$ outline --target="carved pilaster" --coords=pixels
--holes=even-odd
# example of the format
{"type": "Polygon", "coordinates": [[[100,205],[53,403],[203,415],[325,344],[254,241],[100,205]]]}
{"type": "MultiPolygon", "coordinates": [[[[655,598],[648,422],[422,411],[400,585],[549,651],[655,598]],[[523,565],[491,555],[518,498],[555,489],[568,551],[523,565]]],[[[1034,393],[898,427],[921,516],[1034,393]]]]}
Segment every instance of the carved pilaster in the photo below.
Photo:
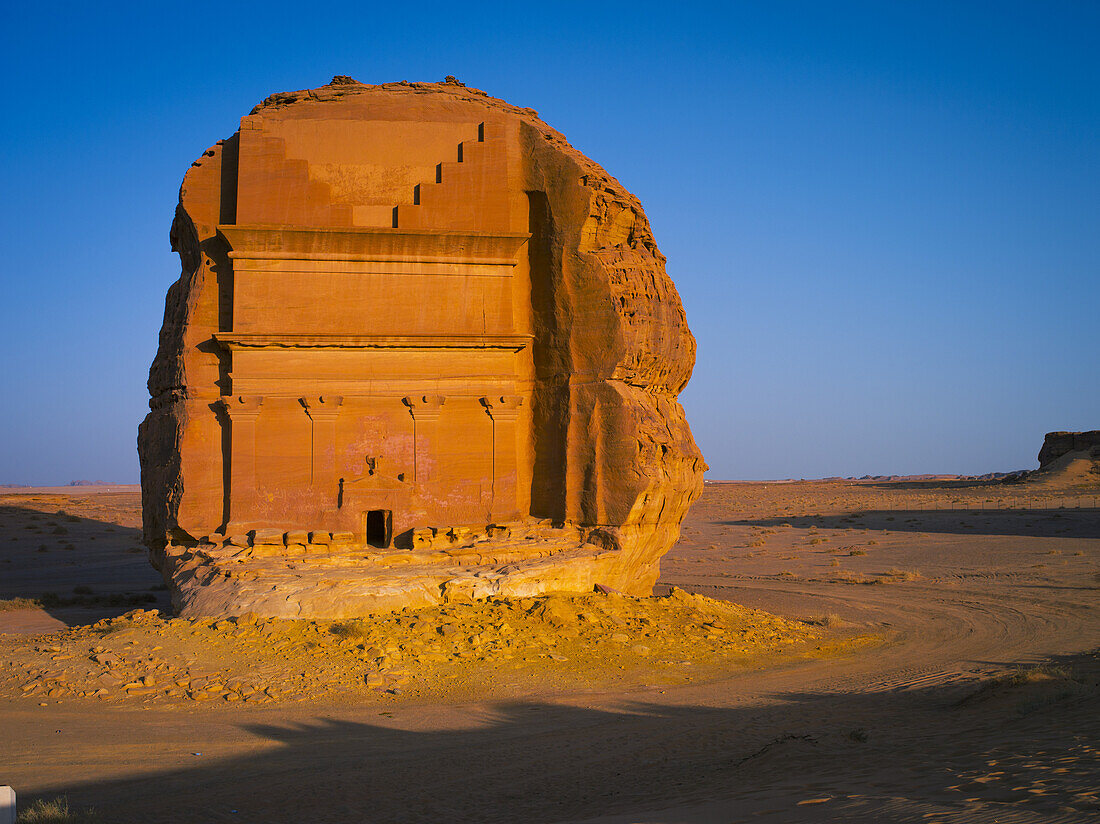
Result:
{"type": "Polygon", "coordinates": [[[414,445],[413,479],[414,483],[427,483],[434,479],[435,460],[432,455],[432,450],[439,442],[439,424],[442,407],[446,400],[445,396],[439,395],[404,396],[403,402],[410,410],[414,423],[413,429],[414,445]]]}
{"type": "Polygon", "coordinates": [[[229,494],[230,508],[229,517],[231,522],[241,522],[250,516],[254,507],[256,486],[256,469],[255,452],[257,420],[261,412],[264,398],[260,396],[223,396],[220,401],[230,420],[230,487],[229,494]]]}
{"type": "Polygon", "coordinates": [[[343,396],[300,397],[299,399],[311,421],[312,434],[311,441],[311,485],[315,487],[331,488],[335,483],[336,423],[343,400],[343,396]]]}
{"type": "Polygon", "coordinates": [[[492,443],[493,465],[493,496],[491,506],[491,513],[493,521],[509,521],[519,517],[518,505],[517,433],[516,425],[522,400],[520,396],[492,396],[479,399],[493,423],[492,443]]]}

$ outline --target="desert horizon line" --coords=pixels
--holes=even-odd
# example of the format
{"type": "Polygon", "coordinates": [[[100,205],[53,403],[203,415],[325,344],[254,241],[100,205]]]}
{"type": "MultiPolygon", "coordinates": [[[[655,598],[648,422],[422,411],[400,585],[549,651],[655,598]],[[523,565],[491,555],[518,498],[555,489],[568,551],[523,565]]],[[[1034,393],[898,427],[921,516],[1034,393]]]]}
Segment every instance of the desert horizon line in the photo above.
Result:
{"type": "MultiPolygon", "coordinates": [[[[705,477],[705,483],[772,483],[805,481],[911,479],[925,478],[930,479],[981,479],[993,476],[1007,476],[1032,470],[1024,469],[1002,471],[991,471],[983,473],[945,472],[894,473],[864,473],[860,475],[838,475],[770,477],[705,477]]],[[[111,481],[101,480],[90,481],[81,480],[53,483],[32,483],[6,482],[0,483],[0,490],[11,489],[28,489],[71,488],[111,486],[140,486],[140,479],[111,481]]]]}

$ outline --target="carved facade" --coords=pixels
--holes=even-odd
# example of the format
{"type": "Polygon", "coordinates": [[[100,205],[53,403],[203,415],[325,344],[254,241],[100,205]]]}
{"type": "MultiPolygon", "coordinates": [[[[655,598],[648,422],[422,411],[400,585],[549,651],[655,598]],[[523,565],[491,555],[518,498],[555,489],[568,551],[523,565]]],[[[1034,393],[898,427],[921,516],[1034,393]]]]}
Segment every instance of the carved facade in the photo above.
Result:
{"type": "Polygon", "coordinates": [[[350,615],[466,595],[590,588],[596,582],[636,592],[648,591],[690,501],[699,493],[703,465],[675,396],[689,376],[695,347],[638,202],[533,115],[455,83],[370,86],[335,82],[326,88],[271,97],[192,167],[184,182],[171,237],[184,271],[169,293],[161,346],[150,373],[151,411],[139,434],[146,539],[184,614],[350,615]]]}

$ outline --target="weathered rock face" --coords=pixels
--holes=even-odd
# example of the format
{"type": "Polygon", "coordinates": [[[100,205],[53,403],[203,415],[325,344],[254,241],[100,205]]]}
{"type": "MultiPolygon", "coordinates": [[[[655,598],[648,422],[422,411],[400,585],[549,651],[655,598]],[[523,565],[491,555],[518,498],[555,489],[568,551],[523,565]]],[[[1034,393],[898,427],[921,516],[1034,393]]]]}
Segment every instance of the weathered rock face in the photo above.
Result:
{"type": "Polygon", "coordinates": [[[1096,452],[1096,457],[1100,459],[1100,430],[1079,432],[1051,432],[1046,434],[1043,445],[1038,455],[1038,460],[1042,469],[1067,454],[1073,452],[1079,452],[1089,454],[1096,452]]]}
{"type": "Polygon", "coordinates": [[[205,152],[185,176],[171,236],[183,273],[169,291],[159,350],[150,372],[151,411],[139,430],[145,539],[182,615],[255,614],[343,617],[467,596],[591,590],[596,583],[638,594],[649,592],[688,507],[701,490],[704,465],[677,399],[693,368],[695,343],[638,199],[529,111],[452,82],[363,85],[337,77],[328,87],[271,96],[243,119],[240,131],[205,152]]]}

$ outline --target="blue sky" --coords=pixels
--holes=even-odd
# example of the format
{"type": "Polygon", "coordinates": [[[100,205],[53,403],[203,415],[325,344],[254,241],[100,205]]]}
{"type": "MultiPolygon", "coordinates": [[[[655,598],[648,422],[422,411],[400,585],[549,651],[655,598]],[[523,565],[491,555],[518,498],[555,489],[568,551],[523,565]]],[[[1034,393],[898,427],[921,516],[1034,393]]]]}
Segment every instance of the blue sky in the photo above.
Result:
{"type": "Polygon", "coordinates": [[[182,174],[207,146],[235,131],[240,116],[271,92],[319,86],[338,73],[368,82],[441,79],[447,74],[540,114],[642,199],[700,345],[694,379],[681,397],[714,479],[932,472],[976,473],[1032,467],[1045,430],[1100,428],[1100,5],[1088,2],[952,3],[506,4],[247,4],[184,4],[5,4],[0,14],[0,60],[6,91],[0,130],[0,220],[5,229],[0,310],[0,483],[62,483],[79,478],[137,481],[136,428],[146,409],[145,379],[157,342],[165,291],[180,271],[167,235],[182,174]]]}

